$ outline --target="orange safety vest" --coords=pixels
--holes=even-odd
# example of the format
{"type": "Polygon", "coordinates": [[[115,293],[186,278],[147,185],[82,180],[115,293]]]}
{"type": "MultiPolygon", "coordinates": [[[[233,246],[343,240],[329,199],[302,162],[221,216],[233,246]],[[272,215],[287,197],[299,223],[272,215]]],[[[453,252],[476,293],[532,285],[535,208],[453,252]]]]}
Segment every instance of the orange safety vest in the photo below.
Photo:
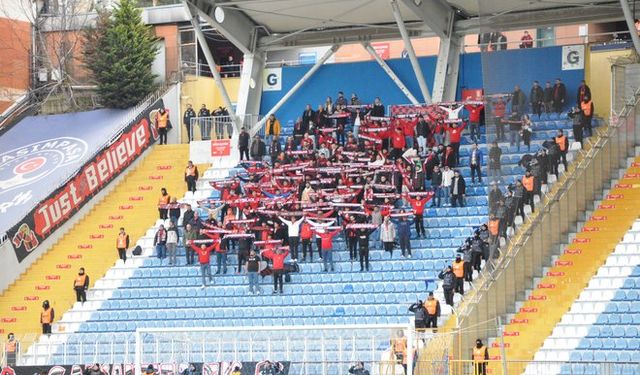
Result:
{"type": "Polygon", "coordinates": [[[126,248],[127,247],[126,242],[126,237],[127,237],[126,233],[124,234],[119,234],[117,240],[117,248],[122,249],[126,248]]]}
{"type": "Polygon", "coordinates": [[[585,102],[581,102],[581,108],[584,115],[585,116],[591,116],[592,106],[592,102],[590,101],[586,103],[585,102]]]}
{"type": "Polygon", "coordinates": [[[499,219],[493,219],[489,221],[488,228],[491,235],[496,236],[498,235],[499,225],[499,219]]]}
{"type": "Polygon", "coordinates": [[[406,339],[404,338],[396,338],[393,345],[395,354],[396,353],[405,353],[406,351],[406,339]]]}
{"type": "Polygon", "coordinates": [[[11,353],[15,353],[17,349],[17,341],[13,340],[15,341],[11,341],[7,342],[6,347],[6,352],[11,353]]]}
{"type": "Polygon", "coordinates": [[[167,127],[168,119],[168,112],[166,112],[163,114],[158,113],[157,116],[157,124],[158,128],[165,128],[167,127]]]}
{"type": "Polygon", "coordinates": [[[169,204],[170,200],[170,195],[166,194],[168,195],[161,195],[161,197],[159,199],[159,203],[160,205],[165,204],[169,204]]]}
{"type": "Polygon", "coordinates": [[[84,287],[87,275],[85,274],[81,275],[78,275],[75,280],[74,286],[77,287],[84,287]]]}
{"type": "Polygon", "coordinates": [[[473,350],[473,360],[477,363],[482,363],[486,362],[485,357],[486,349],[485,345],[480,348],[474,347],[473,350]]]}
{"type": "Polygon", "coordinates": [[[463,269],[464,262],[462,261],[458,262],[453,262],[452,269],[454,274],[457,278],[461,278],[464,277],[464,267],[463,269]]]}
{"type": "Polygon", "coordinates": [[[563,136],[556,137],[555,140],[556,143],[559,147],[562,152],[565,152],[566,150],[566,144],[565,142],[566,138],[563,134],[563,136]]]}
{"type": "Polygon", "coordinates": [[[526,191],[531,192],[534,190],[534,177],[532,176],[526,177],[526,176],[522,178],[522,183],[526,190],[526,191]]]}
{"type": "Polygon", "coordinates": [[[42,324],[50,324],[52,321],[52,308],[50,307],[49,309],[45,310],[41,313],[41,320],[42,324]]]}
{"type": "Polygon", "coordinates": [[[435,315],[437,311],[437,305],[438,301],[434,299],[429,299],[431,300],[427,300],[426,305],[426,309],[428,314],[431,315],[435,315]]]}
{"type": "Polygon", "coordinates": [[[187,167],[186,170],[185,175],[188,176],[195,176],[196,174],[196,167],[195,165],[191,167],[187,167]]]}

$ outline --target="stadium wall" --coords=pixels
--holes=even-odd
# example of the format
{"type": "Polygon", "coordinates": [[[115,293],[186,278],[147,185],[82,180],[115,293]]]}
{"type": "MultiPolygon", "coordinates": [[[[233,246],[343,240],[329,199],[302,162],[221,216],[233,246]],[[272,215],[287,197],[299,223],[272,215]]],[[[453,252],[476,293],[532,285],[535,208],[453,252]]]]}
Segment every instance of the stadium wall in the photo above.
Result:
{"type": "MultiPolygon", "coordinates": [[[[482,56],[479,52],[461,55],[458,92],[465,88],[483,88],[490,93],[512,92],[515,84],[519,84],[527,94],[534,79],[543,83],[548,80],[552,81],[558,77],[562,78],[567,87],[569,104],[575,98],[577,86],[584,77],[585,69],[569,70],[562,70],[562,46],[531,49],[519,49],[487,53],[482,56]],[[488,67],[483,78],[483,62],[488,67]]],[[[311,104],[315,110],[329,95],[335,99],[338,91],[343,91],[348,99],[354,91],[363,103],[370,103],[378,95],[385,104],[409,103],[409,101],[375,61],[368,62],[324,64],[296,94],[278,111],[277,115],[282,122],[295,121],[307,104],[311,104]]],[[[282,67],[280,91],[263,91],[260,113],[264,114],[310,69],[311,65],[282,67]]],[[[389,59],[388,64],[418,100],[422,100],[419,87],[408,59],[389,59]]],[[[433,87],[436,62],[436,56],[419,57],[420,64],[429,88],[433,87]]]]}

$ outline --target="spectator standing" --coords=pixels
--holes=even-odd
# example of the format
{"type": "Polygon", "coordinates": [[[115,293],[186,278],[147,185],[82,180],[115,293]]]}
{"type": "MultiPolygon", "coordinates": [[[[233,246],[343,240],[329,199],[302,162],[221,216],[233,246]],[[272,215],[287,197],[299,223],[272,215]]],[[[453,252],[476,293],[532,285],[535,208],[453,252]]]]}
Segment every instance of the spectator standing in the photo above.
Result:
{"type": "Polygon", "coordinates": [[[523,143],[527,148],[528,153],[531,149],[531,141],[533,130],[532,126],[532,122],[528,115],[524,115],[522,123],[521,136],[523,143]]]}
{"type": "Polygon", "coordinates": [[[575,108],[568,112],[568,117],[572,119],[572,127],[574,139],[576,142],[580,142],[581,148],[583,147],[583,132],[582,123],[583,125],[582,116],[582,112],[579,107],[575,107],[575,108]]]}
{"type": "Polygon", "coordinates": [[[7,337],[8,341],[5,345],[5,350],[6,366],[12,367],[17,365],[17,354],[20,350],[20,344],[16,339],[14,333],[9,333],[7,337]]]}
{"type": "Polygon", "coordinates": [[[295,221],[290,221],[280,217],[278,218],[288,227],[288,234],[289,238],[288,243],[293,262],[297,262],[298,256],[298,248],[300,241],[300,227],[305,218],[304,216],[299,219],[295,221]]]}
{"type": "Polygon", "coordinates": [[[198,254],[198,259],[200,266],[202,281],[201,289],[204,289],[207,285],[207,280],[212,283],[213,279],[211,272],[210,259],[211,252],[215,249],[214,248],[220,244],[216,242],[208,246],[203,243],[198,246],[192,242],[189,246],[194,252],[198,254]]]}
{"type": "Polygon", "coordinates": [[[187,185],[187,190],[193,192],[197,191],[196,190],[196,183],[199,177],[199,172],[197,166],[193,164],[193,163],[190,159],[187,166],[185,170],[185,181],[187,185]]]}
{"type": "Polygon", "coordinates": [[[456,165],[457,167],[460,163],[459,157],[460,159],[459,151],[462,133],[466,127],[466,123],[459,127],[458,127],[457,123],[452,123],[451,125],[447,124],[444,129],[449,133],[449,141],[450,145],[453,149],[455,154],[456,165]]]}
{"type": "Polygon", "coordinates": [[[319,236],[321,243],[322,258],[324,266],[324,272],[328,272],[330,266],[332,272],[336,270],[334,269],[333,252],[333,237],[339,233],[341,229],[336,229],[332,231],[322,230],[316,231],[317,236],[319,236]]]}
{"type": "Polygon", "coordinates": [[[193,241],[198,239],[198,231],[194,230],[191,224],[186,224],[185,228],[184,237],[185,249],[186,265],[190,265],[194,264],[195,260],[195,255],[196,251],[194,250],[192,246],[188,246],[187,244],[191,244],[193,241]]]}
{"type": "Polygon", "coordinates": [[[423,331],[426,327],[426,312],[423,301],[419,300],[410,306],[408,310],[414,314],[414,323],[416,331],[423,331]]]}
{"type": "MultiPolygon", "coordinates": [[[[265,144],[257,133],[254,137],[253,141],[250,148],[250,155],[253,161],[262,161],[264,157],[266,149],[265,144]]],[[[277,136],[276,138],[273,139],[277,139],[277,136]]]]}
{"type": "Polygon", "coordinates": [[[520,118],[525,111],[526,101],[526,96],[521,89],[519,85],[515,85],[514,90],[511,95],[511,106],[512,114],[516,112],[520,118]]]}
{"type": "MultiPolygon", "coordinates": [[[[301,244],[302,250],[303,262],[306,262],[307,258],[307,251],[308,251],[311,263],[313,260],[313,255],[312,242],[313,232],[311,224],[305,221],[301,224],[300,229],[300,234],[301,244]]],[[[319,249],[318,251],[319,255],[320,253],[319,249]]]]}
{"type": "Polygon", "coordinates": [[[231,246],[231,239],[222,239],[219,244],[215,246],[214,250],[216,254],[216,266],[217,266],[215,275],[217,275],[221,273],[226,274],[227,272],[227,257],[229,249],[231,246]]]}
{"type": "Polygon", "coordinates": [[[130,242],[128,234],[126,234],[125,229],[121,227],[118,234],[116,241],[116,246],[119,256],[120,259],[124,262],[126,262],[127,258],[127,253],[126,255],[127,250],[129,247],[130,242]]]}
{"type": "Polygon", "coordinates": [[[284,266],[284,262],[285,258],[289,255],[289,251],[283,251],[282,248],[276,248],[275,250],[271,250],[271,249],[263,251],[261,255],[265,258],[272,260],[272,274],[274,285],[273,295],[274,294],[278,293],[283,294],[283,284],[284,266]]]}
{"type": "Polygon", "coordinates": [[[433,166],[433,171],[431,175],[431,186],[434,193],[433,196],[433,201],[430,207],[440,207],[441,203],[441,198],[445,193],[442,184],[443,178],[443,174],[438,165],[433,166]]]}
{"type": "Polygon", "coordinates": [[[397,234],[402,254],[402,257],[406,257],[411,258],[412,254],[411,254],[410,231],[411,226],[412,222],[407,219],[407,216],[401,216],[399,221],[397,221],[396,226],[397,234]]]}
{"type": "Polygon", "coordinates": [[[418,152],[426,152],[427,148],[427,142],[429,135],[429,124],[425,121],[424,117],[421,113],[418,118],[418,121],[415,128],[415,133],[418,146],[418,152]]]}
{"type": "Polygon", "coordinates": [[[528,48],[533,48],[533,39],[532,37],[527,30],[525,30],[523,35],[521,38],[521,42],[519,46],[519,48],[523,49],[528,48]]]}
{"type": "Polygon", "coordinates": [[[498,141],[494,141],[489,151],[489,169],[492,181],[495,182],[501,179],[501,159],[502,151],[497,142],[498,141]]]}
{"type": "Polygon", "coordinates": [[[168,214],[170,222],[176,225],[180,216],[181,212],[180,204],[177,201],[176,197],[172,197],[169,206],[169,214],[168,214]]]}
{"type": "Polygon", "coordinates": [[[370,235],[375,229],[361,228],[357,230],[357,234],[358,238],[357,238],[359,249],[360,272],[363,272],[366,267],[366,271],[370,271],[369,260],[369,239],[370,235]]]}
{"type": "Polygon", "coordinates": [[[429,200],[433,197],[433,195],[429,195],[421,197],[413,198],[408,194],[404,194],[404,197],[411,206],[413,210],[416,232],[417,236],[421,236],[426,239],[426,232],[424,226],[424,218],[423,220],[424,209],[429,200]]]}
{"type": "Polygon", "coordinates": [[[538,81],[534,81],[530,93],[529,99],[531,107],[532,113],[538,115],[538,118],[540,118],[542,110],[544,103],[544,92],[538,81]]]}
{"type": "MultiPolygon", "coordinates": [[[[240,273],[243,265],[248,259],[250,255],[253,239],[253,237],[247,236],[245,237],[240,237],[238,240],[238,262],[237,273],[240,273]]],[[[246,225],[243,229],[244,233],[249,233],[249,229],[246,225]]]]}
{"type": "Polygon", "coordinates": [[[161,190],[161,195],[158,201],[158,206],[159,218],[165,220],[168,218],[168,209],[167,205],[169,204],[171,200],[171,196],[167,192],[166,188],[163,187],[161,190]]]}
{"type": "Polygon", "coordinates": [[[543,102],[545,111],[547,114],[551,113],[553,109],[554,93],[554,88],[551,84],[551,82],[547,81],[543,92],[543,102]]]}
{"type": "Polygon", "coordinates": [[[250,136],[249,134],[244,127],[242,127],[238,139],[238,147],[240,155],[240,159],[238,160],[250,160],[249,155],[249,146],[250,136]]]}
{"type": "Polygon", "coordinates": [[[281,124],[279,120],[275,117],[275,114],[271,114],[268,118],[265,123],[266,134],[268,142],[270,142],[273,137],[279,137],[281,132],[281,124]]]}
{"type": "Polygon", "coordinates": [[[76,301],[82,303],[86,302],[86,292],[89,286],[89,277],[85,272],[85,268],[81,267],[74,281],[73,287],[76,295],[76,301]]]}
{"type": "Polygon", "coordinates": [[[434,292],[429,292],[427,300],[424,302],[424,306],[427,313],[426,318],[426,324],[425,328],[438,328],[438,318],[441,314],[441,310],[439,301],[434,297],[434,292]]]}
{"type": "Polygon", "coordinates": [[[183,123],[187,130],[187,139],[188,137],[187,143],[188,143],[192,140],[191,125],[192,119],[196,117],[196,113],[193,109],[191,104],[187,104],[187,108],[184,113],[183,116],[183,123]]]}
{"type": "Polygon", "coordinates": [[[582,80],[580,85],[577,90],[577,96],[576,103],[579,107],[583,102],[585,97],[591,98],[592,97],[590,87],[587,85],[585,80],[582,80]]]}
{"type": "Polygon", "coordinates": [[[522,122],[522,117],[517,113],[513,113],[507,121],[504,121],[509,124],[510,136],[510,146],[516,146],[519,153],[520,149],[521,138],[522,122]]]}
{"type": "Polygon", "coordinates": [[[451,201],[453,207],[464,207],[465,205],[464,200],[466,192],[466,186],[464,178],[457,169],[455,170],[453,179],[451,185],[451,201]]]}
{"type": "Polygon", "coordinates": [[[452,270],[455,277],[455,284],[454,291],[459,294],[464,295],[464,280],[465,282],[464,263],[465,263],[462,259],[460,254],[457,254],[455,260],[452,264],[452,270]]]}
{"type": "Polygon", "coordinates": [[[261,294],[261,288],[259,284],[259,276],[261,257],[253,250],[251,250],[247,259],[246,268],[249,286],[249,292],[252,294],[261,294]]]}
{"type": "Polygon", "coordinates": [[[310,104],[307,104],[301,118],[302,118],[302,122],[303,126],[307,129],[310,129],[314,124],[315,119],[315,115],[316,115],[312,108],[310,104]]]}
{"type": "Polygon", "coordinates": [[[566,88],[564,84],[559,77],[555,80],[555,85],[553,88],[553,108],[555,113],[561,113],[566,99],[566,88]]]}
{"type": "Polygon", "coordinates": [[[206,106],[205,104],[202,104],[201,108],[198,113],[199,123],[201,135],[201,140],[205,140],[210,138],[212,122],[210,110],[206,106]]]}
{"type": "Polygon", "coordinates": [[[507,48],[508,43],[506,35],[501,32],[498,32],[497,35],[497,49],[500,50],[506,50],[507,48]]]}
{"type": "Polygon", "coordinates": [[[40,322],[42,326],[42,333],[47,335],[51,335],[51,325],[55,318],[55,311],[50,305],[49,301],[45,300],[42,305],[43,310],[42,310],[40,318],[40,322]]]}
{"type": "Polygon", "coordinates": [[[173,222],[170,222],[167,231],[167,238],[166,243],[167,251],[169,259],[169,265],[177,265],[177,258],[176,256],[179,237],[178,231],[173,222]]]}
{"type": "MultiPolygon", "coordinates": [[[[480,129],[481,117],[484,109],[484,105],[480,104],[466,104],[465,107],[469,114],[470,132],[471,139],[475,142],[479,141],[481,136],[480,129]]],[[[469,97],[467,100],[471,99],[469,97]]]]}
{"type": "Polygon", "coordinates": [[[582,122],[583,136],[588,137],[592,136],[592,121],[594,110],[594,106],[589,95],[585,95],[580,105],[582,113],[582,122]]]}
{"type": "Polygon", "coordinates": [[[451,266],[447,266],[444,270],[439,273],[438,277],[443,281],[442,285],[444,293],[445,299],[445,303],[453,308],[454,304],[453,302],[454,288],[456,283],[455,279],[455,275],[453,273],[451,266]]]}
{"type": "Polygon", "coordinates": [[[396,234],[396,230],[395,226],[391,221],[389,216],[385,216],[382,223],[380,227],[380,240],[383,244],[384,250],[390,253],[390,259],[392,256],[396,234]]]}
{"type": "Polygon", "coordinates": [[[482,182],[482,174],[481,167],[483,163],[483,155],[482,151],[478,148],[478,144],[474,142],[469,158],[469,165],[471,170],[471,174],[472,184],[475,184],[475,178],[477,174],[478,179],[478,183],[481,184],[482,182]]]}
{"type": "Polygon", "coordinates": [[[167,144],[167,133],[170,128],[169,113],[164,108],[160,108],[156,115],[156,126],[158,130],[159,136],[159,145],[167,144]]]}
{"type": "Polygon", "coordinates": [[[379,97],[376,97],[369,113],[370,116],[375,117],[384,117],[385,113],[385,108],[379,97]]]}
{"type": "Polygon", "coordinates": [[[441,190],[444,194],[443,193],[445,201],[444,206],[449,206],[452,204],[451,199],[451,190],[453,179],[455,175],[455,171],[445,164],[442,174],[442,186],[441,190]]]}
{"type": "Polygon", "coordinates": [[[503,121],[502,121],[505,115],[506,109],[506,103],[502,95],[494,102],[492,102],[492,108],[493,114],[494,124],[496,128],[496,139],[499,141],[505,141],[503,121]]]}
{"type": "Polygon", "coordinates": [[[157,232],[155,233],[153,245],[155,246],[156,250],[157,258],[161,260],[165,258],[166,256],[167,231],[165,229],[164,225],[161,224],[157,232]]]}

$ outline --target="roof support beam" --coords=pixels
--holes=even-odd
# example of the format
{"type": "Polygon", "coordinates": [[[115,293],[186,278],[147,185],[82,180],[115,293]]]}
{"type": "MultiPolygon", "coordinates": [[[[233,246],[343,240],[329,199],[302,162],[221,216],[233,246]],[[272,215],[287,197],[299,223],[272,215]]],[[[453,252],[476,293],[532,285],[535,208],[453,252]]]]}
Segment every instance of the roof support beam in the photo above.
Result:
{"type": "Polygon", "coordinates": [[[412,104],[416,105],[421,104],[413,95],[399,78],[382,58],[378,55],[373,47],[367,42],[362,44],[367,51],[378,63],[391,79],[400,89],[402,91],[412,104]]]}
{"type": "Polygon", "coordinates": [[[401,12],[397,3],[396,0],[391,0],[390,2],[396,22],[404,43],[405,48],[407,52],[415,75],[417,80],[425,103],[430,104],[431,102],[431,96],[423,74],[410,39],[403,21],[401,12]]]}
{"type": "Polygon", "coordinates": [[[192,13],[196,10],[185,0],[183,0],[183,4],[188,15],[191,20],[191,23],[194,29],[198,43],[203,51],[206,60],[215,82],[220,92],[225,105],[230,111],[230,118],[233,125],[234,129],[239,130],[238,122],[236,117],[232,111],[233,106],[229,96],[223,83],[215,62],[199,23],[198,17],[192,13]]]}
{"type": "Polygon", "coordinates": [[[255,34],[257,31],[257,26],[244,12],[231,8],[225,7],[224,9],[215,5],[214,2],[206,0],[184,0],[190,5],[197,9],[199,15],[218,31],[223,35],[245,54],[252,53],[255,48],[255,34]]]}
{"type": "Polygon", "coordinates": [[[455,11],[443,0],[423,0],[417,5],[415,0],[401,0],[404,4],[407,7],[421,19],[424,21],[425,25],[438,36],[441,38],[449,37],[451,34],[451,26],[455,17],[455,11]]]}
{"type": "Polygon", "coordinates": [[[636,53],[640,56],[640,38],[634,24],[634,17],[629,7],[628,0],[620,0],[623,12],[633,43],[636,53]]]}
{"type": "Polygon", "coordinates": [[[340,45],[333,45],[330,49],[326,51],[324,55],[319,59],[287,93],[273,106],[255,126],[256,129],[260,129],[266,122],[266,121],[271,114],[275,114],[297,91],[301,87],[305,84],[314,73],[337,51],[340,45]]]}
{"type": "Polygon", "coordinates": [[[455,100],[458,78],[460,55],[463,44],[463,38],[453,33],[454,22],[452,18],[448,29],[449,37],[441,37],[440,42],[435,74],[434,83],[433,98],[434,102],[449,101],[455,100]]]}
{"type": "Polygon", "coordinates": [[[241,72],[240,81],[236,106],[236,115],[243,120],[244,127],[249,130],[252,136],[254,129],[257,133],[257,128],[253,128],[255,118],[251,117],[259,113],[262,93],[263,75],[266,56],[264,52],[256,52],[252,54],[245,54],[241,72]]]}

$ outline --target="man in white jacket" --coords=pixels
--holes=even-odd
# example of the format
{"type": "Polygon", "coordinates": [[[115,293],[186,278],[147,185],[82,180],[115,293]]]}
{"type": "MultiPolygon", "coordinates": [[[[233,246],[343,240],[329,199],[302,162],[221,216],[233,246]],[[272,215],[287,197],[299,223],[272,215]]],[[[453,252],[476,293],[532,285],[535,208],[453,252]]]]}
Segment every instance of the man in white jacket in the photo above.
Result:
{"type": "Polygon", "coordinates": [[[298,252],[298,246],[300,242],[300,239],[299,235],[301,223],[306,219],[303,215],[299,220],[295,221],[290,221],[280,217],[279,218],[288,228],[289,244],[289,248],[291,256],[293,261],[297,262],[298,252]]]}
{"type": "Polygon", "coordinates": [[[445,166],[442,175],[442,189],[444,197],[444,202],[443,206],[450,206],[450,189],[454,175],[454,171],[447,166],[445,166]]]}
{"type": "Polygon", "coordinates": [[[384,250],[390,253],[390,259],[392,255],[396,233],[395,224],[392,223],[389,216],[385,216],[382,224],[380,227],[380,239],[383,244],[384,250]]]}

